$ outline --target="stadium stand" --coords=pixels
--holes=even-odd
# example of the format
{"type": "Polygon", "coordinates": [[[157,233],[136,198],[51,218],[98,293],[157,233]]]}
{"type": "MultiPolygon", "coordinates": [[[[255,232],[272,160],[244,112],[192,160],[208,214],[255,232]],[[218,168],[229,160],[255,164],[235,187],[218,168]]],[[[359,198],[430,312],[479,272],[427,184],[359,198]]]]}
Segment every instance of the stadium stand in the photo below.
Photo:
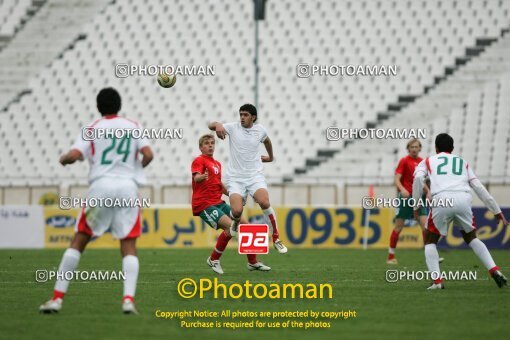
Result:
{"type": "MultiPolygon", "coordinates": [[[[0,108],[5,110],[9,103],[19,100],[20,96],[30,93],[31,89],[42,85],[35,81],[38,74],[56,60],[61,57],[65,50],[72,47],[75,41],[85,37],[80,34],[83,25],[91,20],[108,2],[104,0],[50,0],[46,1],[33,1],[28,10],[29,16],[21,18],[26,21],[21,27],[17,28],[17,32],[2,50],[0,54],[0,108]]],[[[14,11],[11,16],[7,15],[10,21],[14,20],[14,11]]]]}
{"type": "MultiPolygon", "coordinates": [[[[265,167],[271,183],[290,179],[299,183],[335,183],[340,180],[360,184],[389,184],[395,160],[401,155],[402,143],[381,142],[344,144],[325,140],[327,126],[362,128],[368,126],[412,126],[421,120],[430,136],[448,126],[466,157],[487,181],[508,178],[509,147],[504,124],[508,127],[508,82],[501,74],[506,71],[507,37],[500,38],[502,30],[509,27],[510,2],[499,0],[473,0],[461,5],[459,1],[361,0],[308,2],[310,1],[268,1],[266,19],[260,26],[260,122],[265,125],[274,143],[276,162],[265,167]],[[373,64],[398,65],[398,76],[362,77],[296,77],[296,64],[373,64]],[[482,54],[475,44],[480,37],[492,44],[482,54]],[[491,65],[490,57],[501,61],[491,65]],[[477,132],[480,145],[473,137],[477,132]],[[401,104],[409,97],[411,103],[401,104]]],[[[206,122],[212,119],[229,121],[237,119],[237,107],[253,100],[253,19],[252,2],[231,0],[215,2],[177,0],[163,3],[155,0],[106,2],[73,0],[74,10],[65,7],[66,1],[49,0],[0,53],[0,102],[1,136],[6,142],[0,162],[0,171],[6,175],[0,181],[0,186],[69,186],[86,184],[87,167],[62,168],[57,163],[58,154],[68,148],[80,132],[80,127],[98,117],[94,105],[96,92],[104,86],[117,87],[123,97],[123,115],[139,120],[146,128],[184,128],[184,140],[153,140],[156,159],[148,170],[148,177],[155,187],[189,184],[188,168],[193,156],[198,154],[196,139],[207,130],[206,122]],[[216,75],[212,77],[180,77],[171,90],[160,88],[153,77],[136,76],[111,79],[117,63],[137,64],[216,65],[216,75]],[[74,28],[63,32],[56,23],[65,13],[74,28]],[[230,46],[227,51],[218,46],[230,46]]],[[[223,163],[228,160],[227,143],[219,142],[216,155],[223,163]]],[[[423,152],[431,152],[429,142],[423,152]]]]}
{"type": "Polygon", "coordinates": [[[33,15],[44,2],[45,1],[17,0],[0,0],[0,51],[12,38],[18,29],[22,26],[23,22],[27,20],[27,16],[33,15]]]}
{"type": "MultiPolygon", "coordinates": [[[[510,35],[506,34],[475,59],[463,66],[455,73],[423,96],[380,125],[383,128],[426,128],[428,137],[421,153],[425,155],[434,154],[433,136],[441,132],[449,132],[456,141],[456,152],[473,165],[478,176],[484,181],[490,183],[508,183],[509,176],[510,154],[508,135],[510,119],[508,103],[510,92],[508,77],[510,73],[510,35]]],[[[405,140],[365,140],[361,143],[357,142],[350,144],[341,152],[335,155],[332,160],[310,170],[307,176],[324,178],[335,177],[340,173],[350,182],[377,183],[390,184],[393,180],[393,171],[398,159],[405,154],[405,140]]]]}

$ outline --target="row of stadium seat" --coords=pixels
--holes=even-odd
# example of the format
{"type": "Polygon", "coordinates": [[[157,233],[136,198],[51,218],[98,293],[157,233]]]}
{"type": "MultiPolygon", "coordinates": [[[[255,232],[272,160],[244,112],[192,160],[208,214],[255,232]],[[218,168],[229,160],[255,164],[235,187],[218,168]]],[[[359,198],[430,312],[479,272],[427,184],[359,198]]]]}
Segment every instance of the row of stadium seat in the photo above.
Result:
{"type": "MultiPolygon", "coordinates": [[[[508,34],[479,57],[466,65],[427,95],[421,98],[381,125],[384,128],[400,127],[405,128],[427,128],[427,139],[423,141],[423,155],[434,154],[434,135],[443,132],[451,133],[455,140],[455,153],[459,154],[471,164],[480,178],[487,182],[496,183],[507,183],[510,177],[510,141],[507,134],[510,129],[510,56],[510,37],[508,34]]],[[[400,157],[405,155],[405,141],[385,140],[354,142],[331,160],[312,170],[302,178],[320,176],[335,176],[341,172],[351,182],[371,183],[376,178],[377,183],[391,183],[394,169],[400,157]],[[363,157],[355,156],[363,153],[363,157]]]]}
{"type": "Polygon", "coordinates": [[[72,45],[73,41],[79,38],[83,25],[99,12],[107,4],[109,0],[33,0],[34,7],[41,6],[39,10],[32,10],[36,14],[31,16],[4,49],[0,52],[0,110],[4,109],[8,103],[12,102],[20,93],[28,89],[40,86],[33,77],[62,55],[67,48],[72,45]]]}
{"type": "MultiPolygon", "coordinates": [[[[322,2],[320,10],[327,16],[312,16],[282,21],[271,20],[271,13],[281,13],[287,8],[292,8],[294,3],[282,2],[269,3],[268,20],[264,25],[262,45],[269,50],[275,50],[274,46],[282,46],[281,42],[268,35],[264,35],[264,29],[285,32],[287,40],[295,42],[289,49],[283,48],[277,51],[278,57],[273,58],[270,64],[262,55],[262,65],[271,65],[271,68],[262,69],[262,75],[270,72],[270,77],[284,80],[275,88],[263,88],[261,95],[264,112],[279,112],[275,106],[283,101],[278,90],[293,94],[292,99],[305,102],[298,106],[297,110],[291,110],[291,114],[300,114],[334,112],[337,119],[326,119],[318,115],[316,119],[308,119],[307,125],[311,126],[322,125],[322,131],[330,124],[363,127],[367,121],[373,121],[377,113],[386,110],[388,103],[396,101],[399,94],[419,94],[423,90],[423,86],[433,84],[434,77],[443,73],[445,66],[453,64],[455,57],[463,55],[466,45],[474,45],[475,39],[489,34],[499,35],[498,29],[505,27],[508,23],[500,23],[497,29],[496,22],[488,16],[483,16],[484,11],[464,12],[464,19],[472,23],[483,21],[481,25],[467,25],[472,29],[465,32],[470,36],[462,40],[462,44],[454,40],[443,42],[445,36],[454,36],[454,30],[443,30],[429,36],[417,33],[416,38],[419,44],[397,43],[393,33],[405,35],[408,27],[415,27],[415,17],[410,17],[392,31],[392,27],[386,29],[386,20],[376,15],[370,20],[360,19],[349,25],[331,25],[329,29],[323,22],[352,21],[353,13],[344,7],[335,6],[331,1],[322,2]],[[325,64],[329,62],[348,63],[353,61],[349,55],[355,48],[359,49],[358,61],[362,57],[372,61],[377,56],[381,64],[390,64],[394,62],[399,66],[398,77],[385,77],[353,79],[349,77],[329,77],[300,79],[290,76],[294,70],[289,66],[304,62],[325,64]],[[374,42],[375,51],[371,51],[364,37],[376,35],[368,33],[384,29],[384,41],[374,42]],[[314,102],[326,105],[309,110],[306,104],[314,102]],[[425,46],[432,45],[435,51],[425,48],[419,52],[415,46],[425,46]],[[353,90],[348,92],[343,90],[345,86],[353,90]],[[302,56],[311,56],[311,60],[303,59],[302,56]],[[337,100],[326,100],[335,96],[337,100]],[[310,25],[313,19],[315,26],[310,25]]],[[[437,16],[429,16],[419,15],[423,27],[433,32],[438,23],[457,16],[456,5],[451,2],[438,2],[430,1],[428,8],[444,8],[447,15],[437,16]]],[[[328,146],[324,136],[316,133],[306,137],[315,141],[315,148],[328,146]]],[[[497,2],[488,2],[486,6],[494,8],[491,13],[508,11],[508,4],[497,2]]],[[[396,7],[403,10],[409,6],[407,2],[394,1],[394,5],[382,1],[381,6],[396,7]]],[[[399,22],[398,10],[387,10],[392,22],[399,22]]],[[[305,158],[311,158],[317,154],[313,148],[301,155],[305,158]]],[[[307,2],[299,2],[303,8],[314,7],[307,2]]],[[[464,25],[458,25],[457,30],[464,30],[464,25]]],[[[333,147],[339,147],[337,142],[333,147]]]]}
{"type": "MultiPolygon", "coordinates": [[[[80,131],[80,127],[96,118],[95,95],[104,85],[118,88],[123,98],[123,115],[139,120],[145,128],[184,128],[184,140],[152,141],[157,157],[147,171],[154,184],[188,183],[188,168],[193,156],[198,154],[197,138],[206,131],[207,120],[233,121],[237,119],[237,108],[244,103],[253,101],[253,19],[251,2],[230,0],[221,2],[177,1],[163,4],[156,0],[140,1],[120,1],[110,4],[83,27],[77,27],[86,36],[46,67],[38,67],[29,81],[30,93],[11,105],[4,115],[9,121],[0,126],[0,135],[10,141],[6,148],[8,155],[0,160],[0,169],[9,175],[1,180],[5,183],[59,183],[61,178],[82,183],[86,180],[87,167],[62,168],[57,164],[58,154],[68,148],[80,131]],[[177,85],[171,90],[160,88],[151,76],[113,77],[117,63],[139,64],[216,65],[216,75],[209,77],[178,77],[177,85]]],[[[276,182],[304,163],[305,159],[316,156],[318,149],[343,149],[340,143],[329,143],[323,133],[328,126],[361,127],[377,119],[377,113],[383,111],[402,94],[419,94],[459,56],[480,37],[497,36],[507,24],[504,20],[510,9],[510,2],[495,0],[471,1],[467,7],[456,1],[332,1],[311,2],[286,0],[267,3],[266,20],[260,23],[260,122],[265,125],[274,143],[276,162],[266,166],[266,173],[276,182]],[[315,76],[305,79],[296,77],[296,65],[301,64],[397,64],[398,76],[362,77],[315,76]]],[[[228,142],[218,142],[216,156],[221,162],[228,161],[228,142]]],[[[11,78],[0,78],[0,87],[5,89],[11,78]]],[[[375,170],[371,168],[365,172],[371,176],[375,170]]],[[[385,164],[375,168],[382,171],[385,164]]]]}
{"type": "Polygon", "coordinates": [[[0,37],[11,37],[15,34],[15,30],[20,27],[21,21],[26,14],[27,11],[31,5],[32,0],[0,0],[0,37]]]}

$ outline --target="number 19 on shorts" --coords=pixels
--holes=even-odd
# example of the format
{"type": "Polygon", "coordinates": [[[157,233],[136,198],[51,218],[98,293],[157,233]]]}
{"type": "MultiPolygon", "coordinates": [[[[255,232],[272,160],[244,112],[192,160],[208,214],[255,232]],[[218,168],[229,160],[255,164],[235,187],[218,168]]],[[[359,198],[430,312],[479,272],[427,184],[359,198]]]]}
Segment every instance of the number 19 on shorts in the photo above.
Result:
{"type": "Polygon", "coordinates": [[[269,229],[268,225],[262,224],[240,224],[238,230],[238,250],[239,254],[267,254],[269,251],[269,237],[268,235],[269,229]]]}

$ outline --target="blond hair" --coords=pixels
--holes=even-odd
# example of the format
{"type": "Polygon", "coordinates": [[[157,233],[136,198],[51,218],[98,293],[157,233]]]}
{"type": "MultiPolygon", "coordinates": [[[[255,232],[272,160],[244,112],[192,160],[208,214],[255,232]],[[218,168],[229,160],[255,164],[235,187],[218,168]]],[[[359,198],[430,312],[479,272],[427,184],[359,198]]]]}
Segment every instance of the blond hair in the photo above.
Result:
{"type": "Polygon", "coordinates": [[[206,134],[202,135],[199,139],[199,147],[201,147],[204,142],[208,139],[212,139],[215,140],[215,139],[214,135],[210,134],[206,134]]]}
{"type": "Polygon", "coordinates": [[[415,143],[419,143],[418,144],[421,150],[422,146],[422,145],[419,139],[415,138],[412,138],[414,139],[409,140],[406,146],[406,149],[409,150],[410,146],[415,143]]]}

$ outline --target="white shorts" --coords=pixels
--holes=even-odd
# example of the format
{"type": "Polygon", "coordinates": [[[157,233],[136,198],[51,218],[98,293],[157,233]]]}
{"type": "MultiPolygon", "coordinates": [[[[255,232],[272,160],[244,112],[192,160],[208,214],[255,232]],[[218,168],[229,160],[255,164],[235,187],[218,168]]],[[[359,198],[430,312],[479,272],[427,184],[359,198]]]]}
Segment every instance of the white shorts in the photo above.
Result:
{"type": "Polygon", "coordinates": [[[475,223],[472,210],[472,197],[471,193],[463,192],[445,192],[434,196],[434,199],[444,199],[442,200],[453,198],[453,207],[436,207],[430,208],[427,224],[427,228],[430,232],[444,236],[447,236],[448,228],[451,222],[456,226],[460,227],[464,232],[468,233],[476,229],[475,223]]]}
{"type": "Polygon", "coordinates": [[[246,178],[226,178],[226,185],[229,195],[238,194],[242,196],[245,203],[247,198],[248,194],[253,197],[256,191],[260,189],[267,189],[266,181],[264,175],[259,174],[254,176],[246,178]]]}
{"type": "MultiPolygon", "coordinates": [[[[113,236],[117,239],[138,238],[141,233],[141,225],[140,208],[136,207],[107,207],[97,206],[95,207],[84,207],[77,221],[75,229],[78,232],[82,232],[92,236],[100,236],[110,228],[113,236]]],[[[91,198],[138,199],[138,187],[132,179],[110,178],[103,177],[94,181],[91,185],[87,197],[91,198]]]]}

